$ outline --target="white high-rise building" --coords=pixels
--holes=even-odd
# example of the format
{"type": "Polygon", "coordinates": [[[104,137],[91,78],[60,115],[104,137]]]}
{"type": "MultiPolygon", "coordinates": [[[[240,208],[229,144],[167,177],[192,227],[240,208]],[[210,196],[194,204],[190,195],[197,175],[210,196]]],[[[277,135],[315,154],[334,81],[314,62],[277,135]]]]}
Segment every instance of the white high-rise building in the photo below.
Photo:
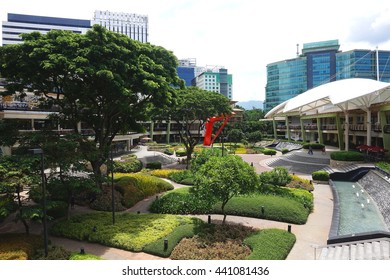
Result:
{"type": "Polygon", "coordinates": [[[144,43],[148,42],[148,16],[131,13],[116,12],[104,11],[100,11],[95,11],[93,20],[91,22],[92,25],[97,24],[101,25],[114,32],[124,34],[135,40],[137,40],[144,43]]]}

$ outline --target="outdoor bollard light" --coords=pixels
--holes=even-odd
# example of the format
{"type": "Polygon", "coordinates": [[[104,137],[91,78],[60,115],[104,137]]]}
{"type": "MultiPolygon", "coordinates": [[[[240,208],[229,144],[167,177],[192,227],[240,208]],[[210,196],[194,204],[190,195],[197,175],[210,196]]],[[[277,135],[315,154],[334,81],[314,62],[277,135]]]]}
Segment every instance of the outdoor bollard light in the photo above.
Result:
{"type": "Polygon", "coordinates": [[[208,215],[208,224],[211,224],[211,215],[208,215]]]}
{"type": "Polygon", "coordinates": [[[291,233],[291,225],[288,225],[288,232],[291,233]]]}
{"type": "Polygon", "coordinates": [[[157,201],[159,197],[158,196],[157,194],[155,201],[156,199],[157,201]]]}
{"type": "Polygon", "coordinates": [[[140,214],[140,211],[137,211],[137,214],[140,214]]]}
{"type": "Polygon", "coordinates": [[[251,162],[251,167],[253,167],[253,162],[251,162]]]}
{"type": "Polygon", "coordinates": [[[48,237],[47,224],[47,220],[46,191],[46,182],[44,170],[44,153],[42,149],[40,148],[36,148],[32,149],[29,149],[30,152],[35,155],[41,155],[41,168],[42,188],[42,198],[43,218],[43,223],[44,243],[44,249],[45,257],[49,256],[48,255],[48,237]]]}
{"type": "Polygon", "coordinates": [[[81,247],[80,250],[80,254],[85,254],[85,250],[84,247],[81,247]]]}
{"type": "Polygon", "coordinates": [[[97,230],[96,226],[95,225],[92,229],[93,232],[96,232],[97,230]]]}
{"type": "Polygon", "coordinates": [[[265,211],[264,206],[261,206],[261,214],[264,215],[265,211]]]}
{"type": "Polygon", "coordinates": [[[164,250],[165,252],[168,248],[168,239],[164,239],[164,250]]]}

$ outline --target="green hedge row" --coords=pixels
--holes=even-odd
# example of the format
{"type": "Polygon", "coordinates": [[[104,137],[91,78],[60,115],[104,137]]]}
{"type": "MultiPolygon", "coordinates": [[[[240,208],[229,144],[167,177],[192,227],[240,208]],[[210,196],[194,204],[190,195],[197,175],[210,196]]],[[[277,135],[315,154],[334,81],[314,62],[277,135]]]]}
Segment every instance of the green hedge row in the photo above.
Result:
{"type": "Polygon", "coordinates": [[[318,143],[305,143],[304,145],[303,143],[303,148],[305,149],[309,149],[310,145],[312,148],[312,149],[317,150],[322,150],[325,146],[325,145],[318,143]]]}
{"type": "Polygon", "coordinates": [[[364,159],[364,155],[361,153],[354,151],[335,151],[330,154],[330,158],[333,160],[342,161],[363,161],[364,159]]]}
{"type": "Polygon", "coordinates": [[[312,179],[318,181],[328,181],[329,179],[329,173],[325,171],[323,171],[319,170],[321,171],[316,171],[312,173],[312,179]]]}

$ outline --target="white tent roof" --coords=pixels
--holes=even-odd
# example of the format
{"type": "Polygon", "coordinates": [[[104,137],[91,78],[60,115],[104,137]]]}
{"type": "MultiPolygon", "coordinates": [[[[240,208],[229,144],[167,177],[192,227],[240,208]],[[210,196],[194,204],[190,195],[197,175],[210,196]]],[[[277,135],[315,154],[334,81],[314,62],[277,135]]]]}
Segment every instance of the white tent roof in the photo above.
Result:
{"type": "Polygon", "coordinates": [[[278,105],[266,114],[266,118],[271,118],[280,114],[286,114],[294,112],[298,112],[302,113],[312,111],[316,109],[320,112],[323,111],[332,112],[330,111],[349,110],[359,108],[367,108],[373,104],[390,101],[390,83],[382,82],[370,79],[354,78],[331,82],[309,90],[293,98],[278,105]]]}

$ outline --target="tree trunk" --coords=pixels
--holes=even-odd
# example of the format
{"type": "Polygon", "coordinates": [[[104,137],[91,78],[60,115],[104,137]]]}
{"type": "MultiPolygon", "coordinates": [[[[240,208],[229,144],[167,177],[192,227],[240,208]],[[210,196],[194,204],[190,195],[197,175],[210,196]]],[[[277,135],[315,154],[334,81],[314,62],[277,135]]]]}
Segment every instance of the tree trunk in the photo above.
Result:
{"type": "Polygon", "coordinates": [[[226,200],[226,202],[222,202],[222,204],[221,208],[223,216],[222,225],[224,225],[226,220],[227,214],[225,213],[225,209],[224,209],[227,202],[226,200]]]}
{"type": "Polygon", "coordinates": [[[27,222],[24,218],[23,215],[23,211],[21,198],[20,193],[20,186],[18,186],[17,189],[17,196],[19,212],[20,219],[22,222],[25,228],[26,233],[28,236],[30,232],[29,230],[29,226],[27,222]]]}

